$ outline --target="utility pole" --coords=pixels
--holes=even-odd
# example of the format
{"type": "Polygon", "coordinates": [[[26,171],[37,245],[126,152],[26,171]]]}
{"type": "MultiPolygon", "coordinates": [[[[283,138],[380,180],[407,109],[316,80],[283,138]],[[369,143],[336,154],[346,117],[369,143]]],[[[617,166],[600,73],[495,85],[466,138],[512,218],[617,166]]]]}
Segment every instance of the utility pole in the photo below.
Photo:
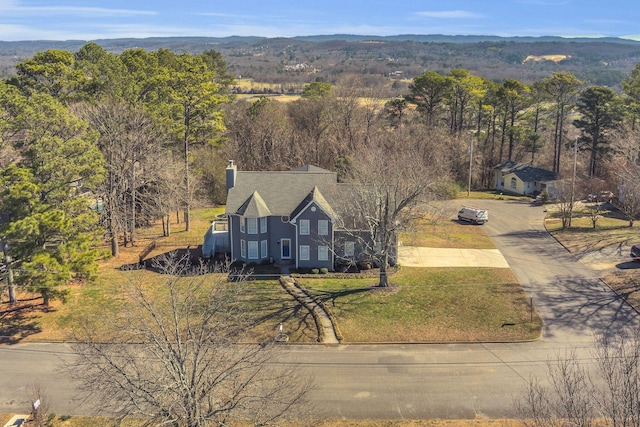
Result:
{"type": "Polygon", "coordinates": [[[471,186],[472,178],[472,170],[473,150],[473,139],[470,140],[469,152],[470,156],[469,157],[469,166],[468,185],[468,189],[467,196],[469,199],[470,195],[471,186]]]}
{"type": "Polygon", "coordinates": [[[571,227],[572,217],[572,213],[574,204],[575,190],[576,171],[577,163],[577,148],[578,136],[574,140],[574,157],[573,172],[571,190],[571,197],[569,209],[569,216],[568,227],[571,227]]]}

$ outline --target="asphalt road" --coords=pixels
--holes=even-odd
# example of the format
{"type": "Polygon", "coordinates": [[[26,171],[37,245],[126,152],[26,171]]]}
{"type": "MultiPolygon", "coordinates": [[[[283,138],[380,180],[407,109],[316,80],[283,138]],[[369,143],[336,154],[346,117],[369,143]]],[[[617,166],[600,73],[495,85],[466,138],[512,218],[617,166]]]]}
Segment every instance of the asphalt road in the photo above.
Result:
{"type": "MultiPolygon", "coordinates": [[[[617,333],[640,326],[639,315],[605,287],[593,272],[569,254],[542,228],[543,208],[519,202],[489,200],[475,203],[490,210],[490,221],[484,226],[537,308],[545,322],[544,337],[540,340],[527,343],[348,345],[344,346],[289,346],[283,361],[313,375],[316,386],[309,398],[320,415],[335,418],[360,419],[425,419],[430,418],[453,419],[482,417],[495,418],[513,416],[513,401],[532,375],[543,376],[546,371],[546,360],[573,349],[586,367],[593,364],[590,349],[593,334],[605,332],[617,333]]],[[[74,401],[74,389],[57,371],[60,361],[70,356],[65,344],[21,344],[0,347],[0,412],[22,412],[29,409],[26,397],[28,384],[36,381],[45,385],[53,401],[52,409],[59,414],[88,414],[91,409],[74,401]]]]}

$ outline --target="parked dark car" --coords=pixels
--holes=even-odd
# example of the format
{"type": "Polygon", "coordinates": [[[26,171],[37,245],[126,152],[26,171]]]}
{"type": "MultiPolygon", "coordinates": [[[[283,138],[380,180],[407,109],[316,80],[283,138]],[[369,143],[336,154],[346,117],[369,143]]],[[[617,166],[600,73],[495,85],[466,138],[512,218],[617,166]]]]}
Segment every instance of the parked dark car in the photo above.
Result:
{"type": "Polygon", "coordinates": [[[634,262],[635,261],[640,260],[640,244],[636,244],[632,246],[630,251],[630,255],[634,262]]]}

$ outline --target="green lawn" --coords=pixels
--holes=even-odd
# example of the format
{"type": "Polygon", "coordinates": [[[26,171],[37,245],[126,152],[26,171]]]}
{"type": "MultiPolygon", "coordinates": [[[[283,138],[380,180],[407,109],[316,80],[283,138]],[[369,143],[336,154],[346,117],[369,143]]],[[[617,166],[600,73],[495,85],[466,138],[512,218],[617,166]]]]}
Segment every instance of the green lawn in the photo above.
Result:
{"type": "Polygon", "coordinates": [[[374,279],[341,280],[337,279],[302,279],[302,285],[323,301],[326,307],[334,314],[345,342],[435,342],[523,340],[538,338],[541,330],[541,322],[535,313],[532,324],[528,298],[508,269],[455,268],[437,269],[403,268],[389,280],[394,285],[388,290],[371,287],[376,283],[374,279]]]}

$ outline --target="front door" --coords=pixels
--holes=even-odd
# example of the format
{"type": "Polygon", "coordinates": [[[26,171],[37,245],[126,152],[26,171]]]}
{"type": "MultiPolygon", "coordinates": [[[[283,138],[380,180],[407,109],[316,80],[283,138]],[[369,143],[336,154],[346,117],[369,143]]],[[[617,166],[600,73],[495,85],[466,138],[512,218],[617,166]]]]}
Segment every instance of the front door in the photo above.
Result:
{"type": "Polygon", "coordinates": [[[284,259],[291,259],[291,239],[281,239],[281,258],[284,259]]]}

